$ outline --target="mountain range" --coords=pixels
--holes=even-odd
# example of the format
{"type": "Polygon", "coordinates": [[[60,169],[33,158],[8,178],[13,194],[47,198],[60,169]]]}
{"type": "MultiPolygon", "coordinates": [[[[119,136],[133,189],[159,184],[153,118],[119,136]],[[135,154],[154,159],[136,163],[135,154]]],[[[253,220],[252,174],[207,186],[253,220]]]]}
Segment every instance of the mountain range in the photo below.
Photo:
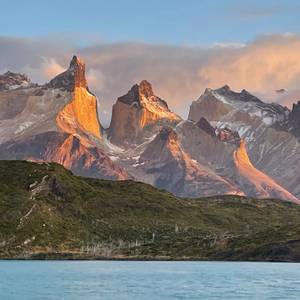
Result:
{"type": "Polygon", "coordinates": [[[113,106],[110,127],[104,129],[99,118],[98,99],[89,88],[85,73],[85,63],[74,55],[68,69],[43,85],[32,83],[27,76],[9,71],[0,76],[0,160],[25,160],[37,162],[56,162],[71,170],[75,175],[104,179],[141,181],[183,197],[197,197],[217,195],[236,195],[260,198],[275,198],[300,203],[300,174],[298,170],[300,166],[300,102],[294,104],[291,110],[278,104],[264,102],[245,90],[238,92],[233,91],[227,85],[218,89],[207,89],[197,100],[192,102],[187,121],[170,110],[166,101],[156,95],[150,83],[144,80],[130,88],[126,94],[118,98],[113,106]]]}

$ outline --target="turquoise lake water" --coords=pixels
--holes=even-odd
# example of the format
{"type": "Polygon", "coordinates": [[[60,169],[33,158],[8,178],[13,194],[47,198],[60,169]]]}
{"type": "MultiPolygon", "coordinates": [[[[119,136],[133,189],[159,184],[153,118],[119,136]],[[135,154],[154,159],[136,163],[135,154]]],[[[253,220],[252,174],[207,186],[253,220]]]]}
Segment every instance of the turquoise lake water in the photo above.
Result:
{"type": "Polygon", "coordinates": [[[174,299],[278,299],[300,299],[300,264],[286,263],[262,263],[230,262],[136,262],[102,261],[0,261],[0,300],[15,299],[82,299],[91,300],[95,299],[122,300],[141,299],[152,300],[161,299],[165,300],[174,299]]]}

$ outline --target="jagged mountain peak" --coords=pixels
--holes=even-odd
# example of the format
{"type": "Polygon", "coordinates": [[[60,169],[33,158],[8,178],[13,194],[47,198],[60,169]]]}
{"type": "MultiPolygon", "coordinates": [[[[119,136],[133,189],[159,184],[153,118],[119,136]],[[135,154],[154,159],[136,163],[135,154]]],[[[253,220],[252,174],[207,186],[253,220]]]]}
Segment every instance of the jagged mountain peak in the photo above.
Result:
{"type": "Polygon", "coordinates": [[[239,92],[233,90],[229,85],[225,84],[225,85],[219,88],[214,89],[210,88],[206,88],[204,94],[197,100],[201,100],[201,97],[205,96],[212,96],[218,98],[218,96],[220,96],[224,97],[230,101],[255,102],[259,103],[263,103],[260,99],[255,96],[245,89],[243,89],[239,92]]]}
{"type": "Polygon", "coordinates": [[[218,89],[217,90],[225,92],[232,92],[232,91],[229,85],[227,84],[225,84],[225,85],[218,89]]]}
{"type": "Polygon", "coordinates": [[[75,68],[79,67],[77,68],[83,68],[84,70],[85,66],[85,62],[77,56],[75,54],[72,58],[72,59],[70,63],[69,69],[75,68]]]}
{"type": "Polygon", "coordinates": [[[22,87],[27,87],[31,85],[31,82],[29,78],[24,74],[8,71],[2,75],[0,75],[0,91],[3,90],[11,90],[22,87]]]}
{"type": "Polygon", "coordinates": [[[255,96],[251,94],[251,93],[244,89],[239,92],[234,91],[228,86],[230,85],[224,85],[223,87],[213,90],[213,92],[218,94],[219,95],[226,97],[230,100],[235,101],[250,102],[254,102],[263,103],[262,101],[255,96]]]}
{"type": "Polygon", "coordinates": [[[58,88],[70,92],[70,100],[57,115],[56,120],[58,127],[65,132],[73,134],[78,134],[82,136],[88,134],[92,134],[94,137],[101,138],[102,128],[98,118],[97,107],[97,98],[89,91],[85,75],[85,63],[76,56],[73,56],[68,69],[51,80],[47,86],[51,88],[58,88]]]}
{"type": "Polygon", "coordinates": [[[116,103],[113,105],[112,116],[109,132],[109,136],[112,142],[118,145],[128,146],[133,143],[139,142],[148,137],[158,132],[159,128],[165,125],[175,125],[182,119],[170,110],[166,102],[154,94],[151,84],[148,81],[144,80],[139,84],[135,84],[128,92],[128,93],[118,98],[116,103]]]}
{"type": "Polygon", "coordinates": [[[140,171],[146,172],[155,185],[162,188],[166,188],[177,195],[187,195],[195,198],[200,193],[203,195],[212,195],[217,193],[224,194],[236,194],[241,192],[213,171],[207,166],[192,158],[182,147],[180,133],[175,132],[173,128],[165,125],[159,132],[151,142],[147,146],[140,156],[137,166],[140,171]]]}
{"type": "Polygon", "coordinates": [[[143,95],[148,98],[154,96],[154,95],[153,91],[152,86],[147,80],[142,80],[138,86],[139,90],[139,93],[143,95]]]}
{"type": "Polygon", "coordinates": [[[294,103],[292,109],[287,118],[283,124],[278,124],[279,128],[289,131],[298,138],[300,135],[300,101],[296,102],[298,103],[294,103]]]}
{"type": "Polygon", "coordinates": [[[294,103],[292,109],[292,113],[299,114],[300,116],[300,101],[297,101],[297,103],[294,103]]]}
{"type": "Polygon", "coordinates": [[[244,89],[239,92],[231,90],[229,86],[227,85],[217,89],[206,89],[204,93],[195,101],[193,101],[190,107],[189,120],[195,121],[197,122],[201,117],[205,117],[209,122],[239,121],[247,125],[256,119],[261,119],[262,122],[269,126],[279,121],[285,120],[289,110],[281,105],[272,103],[266,103],[244,89]]]}
{"type": "Polygon", "coordinates": [[[133,85],[131,89],[128,92],[128,93],[118,98],[118,102],[119,101],[129,105],[134,105],[139,108],[144,107],[150,102],[153,104],[159,105],[161,107],[167,110],[169,110],[167,103],[163,100],[155,95],[153,91],[152,85],[147,80],[143,80],[138,84],[133,85]]]}
{"type": "Polygon", "coordinates": [[[85,64],[83,60],[74,55],[71,61],[68,69],[51,80],[47,85],[48,87],[52,88],[56,88],[66,90],[71,92],[74,91],[75,87],[82,87],[88,89],[88,86],[87,81],[85,75],[85,64]]]}
{"type": "Polygon", "coordinates": [[[155,160],[155,161],[159,160],[163,161],[171,155],[174,159],[179,160],[182,156],[182,151],[179,144],[178,137],[176,133],[172,128],[168,126],[163,126],[160,130],[155,137],[148,146],[141,156],[141,160],[155,160]]]}

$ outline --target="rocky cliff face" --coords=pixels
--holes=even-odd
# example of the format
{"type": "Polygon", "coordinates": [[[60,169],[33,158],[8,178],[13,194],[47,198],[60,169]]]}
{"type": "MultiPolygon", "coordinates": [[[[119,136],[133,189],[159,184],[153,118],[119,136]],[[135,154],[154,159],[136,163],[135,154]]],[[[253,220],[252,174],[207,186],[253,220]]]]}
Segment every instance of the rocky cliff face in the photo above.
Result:
{"type": "Polygon", "coordinates": [[[267,104],[244,90],[235,93],[227,86],[215,90],[209,89],[196,101],[192,103],[188,120],[184,121],[170,110],[166,102],[155,95],[151,85],[145,80],[133,86],[126,95],[119,97],[113,108],[111,124],[107,130],[103,130],[98,119],[97,106],[97,99],[89,90],[85,74],[85,64],[78,57],[74,56],[68,69],[44,85],[39,86],[31,83],[25,76],[9,72],[0,77],[0,159],[23,159],[37,161],[58,162],[79,175],[100,178],[122,180],[128,178],[149,183],[182,196],[198,197],[219,194],[243,194],[263,198],[274,197],[296,202],[300,194],[299,176],[300,160],[300,147],[297,133],[299,129],[299,102],[291,111],[277,104],[267,104]]]}
{"type": "Polygon", "coordinates": [[[238,92],[232,91],[229,86],[225,86],[216,90],[206,89],[203,95],[201,95],[199,99],[195,101],[191,104],[188,119],[197,122],[201,117],[205,117],[208,121],[215,122],[224,122],[229,121],[242,122],[246,124],[252,124],[257,119],[261,120],[264,124],[269,125],[275,124],[276,122],[284,120],[289,112],[288,108],[272,103],[265,103],[245,90],[238,92]]]}
{"type": "Polygon", "coordinates": [[[109,129],[109,137],[112,142],[118,145],[122,145],[127,146],[133,143],[139,143],[146,137],[153,135],[162,125],[173,125],[177,123],[181,120],[180,117],[170,111],[166,102],[158,97],[154,94],[150,83],[144,80],[139,85],[135,84],[126,95],[118,98],[117,102],[113,106],[111,123],[109,129]]]}
{"type": "Polygon", "coordinates": [[[72,92],[72,98],[63,109],[59,111],[56,118],[57,124],[63,131],[72,134],[90,134],[98,138],[101,138],[101,126],[98,119],[97,106],[97,98],[89,91],[85,75],[85,65],[83,61],[74,56],[71,62],[68,70],[51,80],[47,86],[56,89],[63,89],[72,92]]]}
{"type": "Polygon", "coordinates": [[[190,155],[183,150],[180,144],[177,133],[171,127],[163,127],[154,139],[147,147],[141,155],[137,164],[137,168],[139,172],[143,171],[144,180],[160,188],[166,189],[178,195],[183,196],[196,197],[200,194],[207,196],[219,194],[237,194],[244,195],[241,191],[232,185],[225,179],[213,172],[210,168],[191,158],[190,155]]]}
{"type": "Polygon", "coordinates": [[[85,65],[84,61],[83,61],[76,56],[73,56],[68,69],[54,78],[46,85],[48,88],[57,89],[61,89],[66,90],[72,93],[75,89],[75,87],[81,87],[87,89],[88,89],[88,86],[87,81],[85,75],[85,65]]]}
{"type": "Polygon", "coordinates": [[[130,177],[122,168],[114,164],[110,159],[99,147],[101,143],[101,125],[98,119],[97,108],[97,98],[89,91],[85,75],[85,64],[78,57],[74,56],[68,69],[43,86],[32,85],[12,90],[0,92],[0,107],[2,111],[0,118],[1,125],[0,132],[0,159],[24,159],[38,161],[42,160],[59,163],[72,170],[75,174],[92,177],[123,180],[130,177]]]}
{"type": "Polygon", "coordinates": [[[51,131],[24,138],[18,141],[11,141],[0,145],[0,160],[21,160],[55,162],[60,164],[69,169],[76,175],[98,178],[107,179],[122,180],[131,178],[129,174],[120,167],[114,164],[106,154],[96,147],[88,147],[83,144],[80,139],[72,135],[66,133],[51,131]]]}
{"type": "Polygon", "coordinates": [[[14,73],[10,71],[7,71],[5,74],[1,75],[0,76],[0,91],[11,90],[28,87],[32,85],[29,78],[26,75],[18,73],[14,73]]]}
{"type": "Polygon", "coordinates": [[[293,104],[292,110],[289,115],[288,118],[288,128],[295,136],[300,137],[300,101],[296,102],[298,103],[293,104]]]}
{"type": "Polygon", "coordinates": [[[278,184],[270,177],[265,174],[254,167],[249,158],[246,148],[245,142],[241,139],[240,146],[238,149],[234,151],[234,163],[237,170],[238,175],[237,179],[247,195],[260,198],[276,198],[289,200],[296,203],[300,204],[300,200],[283,188],[278,184]]]}
{"type": "Polygon", "coordinates": [[[299,196],[300,191],[297,187],[296,181],[299,180],[298,176],[292,175],[297,159],[300,149],[293,135],[292,127],[289,122],[290,116],[290,112],[288,108],[272,103],[265,103],[245,90],[238,92],[233,91],[227,86],[214,90],[208,88],[205,92],[198,100],[193,102],[190,108],[189,119],[198,121],[199,117],[204,117],[213,124],[219,137],[228,141],[230,131],[238,133],[235,139],[231,134],[232,141],[239,142],[238,136],[246,141],[249,153],[255,166],[267,174],[271,175],[278,182],[292,192],[299,196]],[[281,164],[273,157],[277,157],[286,162],[281,164]],[[290,155],[286,155],[286,153],[294,153],[290,155]]]}
{"type": "Polygon", "coordinates": [[[199,127],[196,123],[189,121],[180,123],[175,129],[180,138],[180,143],[185,152],[195,161],[199,163],[203,166],[208,167],[217,175],[223,178],[234,187],[236,193],[243,193],[250,196],[261,198],[269,198],[273,197],[278,198],[285,199],[290,201],[297,202],[297,198],[276,182],[269,176],[263,172],[258,170],[251,162],[246,149],[245,142],[241,139],[237,133],[227,128],[218,130],[216,135],[212,135],[206,131],[207,126],[203,128],[199,127]]]}

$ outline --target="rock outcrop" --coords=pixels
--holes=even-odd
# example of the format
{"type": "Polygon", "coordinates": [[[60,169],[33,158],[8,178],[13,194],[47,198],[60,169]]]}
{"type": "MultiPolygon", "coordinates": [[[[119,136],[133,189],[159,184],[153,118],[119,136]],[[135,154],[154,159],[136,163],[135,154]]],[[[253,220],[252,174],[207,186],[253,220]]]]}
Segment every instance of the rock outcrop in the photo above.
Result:
{"type": "Polygon", "coordinates": [[[122,180],[131,177],[120,167],[113,163],[107,154],[101,148],[101,126],[98,118],[96,97],[89,91],[85,73],[85,64],[78,57],[74,56],[68,69],[63,73],[58,75],[48,83],[42,86],[32,85],[12,90],[0,92],[0,120],[1,124],[0,131],[0,159],[22,159],[38,161],[57,162],[72,170],[76,174],[91,177],[122,180]]]}
{"type": "Polygon", "coordinates": [[[265,125],[272,125],[279,121],[284,120],[289,111],[287,108],[275,103],[265,103],[245,90],[238,92],[232,91],[228,85],[227,85],[218,89],[206,89],[203,95],[202,94],[198,100],[192,102],[189,113],[188,119],[198,122],[201,117],[205,117],[208,121],[212,122],[239,121],[247,124],[252,123],[257,119],[261,119],[265,125]]]}
{"type": "Polygon", "coordinates": [[[276,198],[288,200],[296,203],[300,204],[300,200],[283,188],[278,184],[270,177],[265,174],[254,167],[249,158],[246,148],[245,142],[241,139],[240,146],[238,149],[234,151],[234,163],[237,170],[238,175],[237,180],[243,188],[246,194],[253,197],[264,198],[276,198]]]}
{"type": "Polygon", "coordinates": [[[241,191],[238,190],[225,179],[213,172],[209,167],[204,165],[193,159],[181,148],[177,134],[171,127],[163,127],[152,142],[148,146],[142,154],[141,154],[137,168],[144,170],[144,176],[152,181],[151,183],[157,187],[166,189],[180,196],[198,197],[199,194],[207,196],[210,196],[218,194],[235,194],[244,195],[241,191]]]}
{"type": "Polygon", "coordinates": [[[300,160],[299,131],[300,104],[295,104],[292,111],[277,104],[265,103],[245,90],[234,92],[227,86],[215,90],[209,89],[196,101],[192,103],[188,120],[184,121],[170,110],[166,102],[154,94],[151,84],[145,80],[133,86],[127,94],[119,98],[113,107],[111,124],[108,129],[102,129],[97,113],[97,98],[90,92],[85,75],[85,64],[78,57],[74,56],[68,69],[44,85],[35,85],[24,75],[8,72],[0,77],[0,159],[11,159],[55,162],[60,163],[78,175],[99,178],[122,180],[130,178],[148,183],[182,196],[196,197],[220,194],[237,194],[265,198],[272,197],[297,202],[300,196],[299,175],[300,160]]]}
{"type": "Polygon", "coordinates": [[[101,126],[98,119],[97,104],[97,98],[89,91],[85,75],[85,65],[83,61],[74,56],[71,62],[68,70],[57,76],[48,84],[48,87],[66,90],[72,93],[72,100],[58,113],[56,118],[57,124],[62,131],[72,134],[90,134],[97,138],[101,138],[101,126]]]}
{"type": "Polygon", "coordinates": [[[238,145],[240,144],[240,137],[238,133],[226,127],[222,128],[218,128],[216,131],[216,134],[220,140],[224,142],[233,144],[238,145]]]}
{"type": "Polygon", "coordinates": [[[0,76],[0,91],[11,90],[28,87],[32,85],[29,79],[26,75],[18,73],[10,72],[12,71],[7,71],[5,74],[1,75],[0,76]]]}
{"type": "Polygon", "coordinates": [[[81,87],[87,89],[88,89],[88,86],[87,81],[85,75],[85,65],[84,61],[80,59],[76,56],[73,56],[68,69],[51,80],[47,85],[48,88],[67,90],[67,91],[72,92],[75,90],[75,87],[81,87]]]}
{"type": "Polygon", "coordinates": [[[296,102],[298,103],[293,104],[292,110],[289,115],[288,117],[289,127],[290,130],[295,136],[300,137],[300,101],[296,102]]]}
{"type": "Polygon", "coordinates": [[[197,126],[208,134],[213,137],[216,137],[216,129],[203,117],[201,117],[199,121],[196,124],[197,126]]]}
{"type": "Polygon", "coordinates": [[[122,180],[131,178],[126,171],[112,162],[108,156],[102,151],[96,147],[88,147],[83,144],[80,139],[72,135],[66,133],[51,131],[25,138],[18,141],[11,141],[0,145],[0,160],[23,160],[53,162],[59,163],[77,175],[96,178],[122,180]]]}
{"type": "Polygon", "coordinates": [[[153,92],[151,84],[144,79],[139,85],[134,85],[126,95],[119,97],[117,101],[113,106],[111,123],[109,129],[109,137],[112,142],[118,145],[128,146],[134,143],[139,143],[145,138],[155,134],[162,125],[170,125],[178,123],[181,119],[174,113],[170,111],[166,102],[155,95],[153,92]]]}

